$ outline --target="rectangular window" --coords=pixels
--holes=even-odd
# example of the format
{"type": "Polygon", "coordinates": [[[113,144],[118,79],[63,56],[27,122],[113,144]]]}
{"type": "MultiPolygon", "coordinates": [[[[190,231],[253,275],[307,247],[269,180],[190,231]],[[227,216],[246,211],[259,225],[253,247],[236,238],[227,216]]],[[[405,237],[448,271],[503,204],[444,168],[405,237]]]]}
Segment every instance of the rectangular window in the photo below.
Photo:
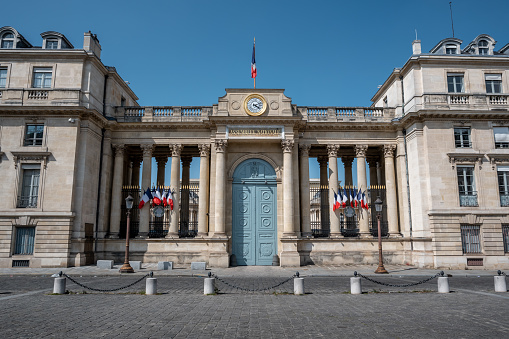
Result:
{"type": "Polygon", "coordinates": [[[43,137],[44,125],[40,124],[36,124],[38,125],[26,125],[26,128],[24,142],[24,146],[41,146],[43,141],[43,137]]]}
{"type": "Polygon", "coordinates": [[[477,192],[475,191],[474,172],[474,166],[458,166],[457,169],[458,183],[460,203],[460,206],[469,207],[478,206],[477,196],[477,192]]]}
{"type": "Polygon", "coordinates": [[[499,186],[500,202],[502,207],[508,207],[509,205],[509,166],[498,166],[497,169],[497,173],[499,186]]]}
{"type": "Polygon", "coordinates": [[[466,254],[477,253],[481,253],[480,232],[480,226],[468,225],[461,225],[461,236],[463,253],[466,254]]]}
{"type": "Polygon", "coordinates": [[[6,88],[7,78],[7,68],[0,68],[0,88],[6,88]]]}
{"type": "Polygon", "coordinates": [[[126,100],[122,95],[120,105],[122,107],[124,107],[126,103],[126,100]]]}
{"type": "Polygon", "coordinates": [[[485,77],[486,91],[488,94],[492,93],[497,94],[502,93],[501,87],[502,81],[502,75],[500,74],[485,74],[485,77]]]}
{"type": "Polygon", "coordinates": [[[454,128],[455,147],[458,148],[470,148],[472,147],[470,137],[470,128],[454,128]]]}
{"type": "Polygon", "coordinates": [[[20,195],[18,199],[18,208],[36,208],[38,201],[39,184],[40,172],[40,165],[27,165],[22,166],[22,178],[20,195]]]}
{"type": "Polygon", "coordinates": [[[507,225],[502,225],[502,234],[503,238],[504,250],[505,253],[509,253],[509,225],[505,224],[507,225]]]}
{"type": "Polygon", "coordinates": [[[35,231],[35,227],[16,227],[16,234],[14,250],[13,254],[18,255],[28,255],[33,254],[34,248],[35,231]]]}
{"type": "Polygon", "coordinates": [[[51,88],[52,74],[52,68],[34,68],[34,76],[33,87],[36,88],[51,88]]]}
{"type": "Polygon", "coordinates": [[[509,127],[493,127],[495,143],[495,148],[509,148],[509,127]]]}
{"type": "Polygon", "coordinates": [[[453,54],[457,54],[457,47],[454,45],[446,45],[446,54],[450,54],[451,55],[453,54]]]}
{"type": "Polygon", "coordinates": [[[465,93],[463,81],[464,75],[462,74],[448,74],[447,76],[448,90],[449,93],[465,93]]]}
{"type": "Polygon", "coordinates": [[[46,40],[46,49],[58,49],[58,40],[46,40]]]}

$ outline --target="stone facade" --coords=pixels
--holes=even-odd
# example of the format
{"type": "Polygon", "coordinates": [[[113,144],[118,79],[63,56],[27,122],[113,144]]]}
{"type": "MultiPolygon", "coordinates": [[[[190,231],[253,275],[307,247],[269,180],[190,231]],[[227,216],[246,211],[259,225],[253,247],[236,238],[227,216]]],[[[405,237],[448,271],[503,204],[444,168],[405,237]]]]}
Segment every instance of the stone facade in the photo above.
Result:
{"type": "Polygon", "coordinates": [[[378,263],[376,219],[373,204],[378,196],[383,200],[382,229],[385,262],[440,268],[466,268],[477,264],[488,269],[509,267],[509,150],[508,88],[509,66],[508,44],[496,52],[493,39],[483,34],[461,51],[461,39],[444,39],[428,53],[421,53],[420,41],[413,42],[413,54],[403,67],[395,70],[372,98],[373,107],[310,107],[294,105],[281,89],[230,89],[209,107],[139,107],[136,96],[112,67],[104,66],[100,59],[101,46],[95,34],[85,32],[83,49],[76,49],[61,33],[43,32],[43,48],[35,48],[12,27],[0,28],[0,39],[16,42],[0,49],[0,230],[0,266],[61,267],[85,265],[104,259],[123,263],[126,231],[126,209],[124,199],[130,194],[136,202],[131,214],[130,259],[146,262],[172,261],[178,266],[200,261],[210,266],[226,267],[237,261],[264,265],[272,255],[281,266],[359,264],[378,263]],[[154,181],[162,193],[172,190],[174,207],[137,206],[144,192],[154,181]],[[309,180],[309,159],[320,164],[320,181],[309,180]],[[363,192],[369,207],[349,207],[351,194],[362,199],[363,192]],[[333,210],[334,194],[345,192],[347,205],[333,210]],[[199,162],[200,179],[189,179],[190,162],[199,162]],[[353,186],[352,162],[357,164],[357,187],[353,186]],[[170,186],[165,186],[164,171],[171,166],[170,186]],[[345,183],[338,181],[338,166],[344,166],[345,183]],[[153,157],[157,162],[157,179],[151,178],[153,157]],[[260,101],[260,111],[249,105],[253,98],[260,101]],[[275,211],[267,201],[274,199],[275,211]]]}

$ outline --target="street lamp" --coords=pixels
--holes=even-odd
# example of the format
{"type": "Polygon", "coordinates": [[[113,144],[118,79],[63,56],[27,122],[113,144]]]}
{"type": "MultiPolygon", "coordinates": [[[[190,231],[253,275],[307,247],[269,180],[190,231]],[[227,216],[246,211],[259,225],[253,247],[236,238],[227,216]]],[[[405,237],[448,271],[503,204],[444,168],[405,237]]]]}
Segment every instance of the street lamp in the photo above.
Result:
{"type": "Polygon", "coordinates": [[[382,274],[386,274],[388,273],[383,264],[382,243],[381,238],[381,234],[380,217],[383,207],[383,202],[380,198],[379,195],[374,203],[377,214],[378,232],[378,241],[379,259],[379,263],[377,268],[374,273],[382,274]]]}
{"type": "Polygon", "coordinates": [[[130,222],[130,213],[133,206],[133,201],[134,201],[133,197],[130,195],[124,200],[126,201],[127,215],[126,237],[125,259],[123,265],[118,272],[123,273],[134,273],[134,269],[130,266],[129,259],[129,254],[130,222]]]}

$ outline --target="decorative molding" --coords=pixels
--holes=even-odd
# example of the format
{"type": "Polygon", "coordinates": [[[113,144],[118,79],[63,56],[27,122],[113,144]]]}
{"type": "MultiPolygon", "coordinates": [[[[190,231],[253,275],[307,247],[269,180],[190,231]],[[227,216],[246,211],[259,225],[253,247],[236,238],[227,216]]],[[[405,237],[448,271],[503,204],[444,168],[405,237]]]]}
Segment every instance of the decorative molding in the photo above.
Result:
{"type": "Polygon", "coordinates": [[[182,147],[183,147],[182,144],[174,144],[170,145],[170,147],[172,150],[172,157],[179,157],[181,155],[182,147]]]}
{"type": "Polygon", "coordinates": [[[486,155],[488,158],[493,170],[495,170],[497,165],[504,164],[509,164],[509,154],[491,153],[487,153],[486,155]]]}
{"type": "Polygon", "coordinates": [[[474,164],[478,163],[479,169],[482,169],[482,165],[483,155],[481,154],[456,153],[455,153],[447,153],[447,155],[452,166],[453,170],[457,164],[471,164],[476,165],[474,164]]]}
{"type": "Polygon", "coordinates": [[[30,163],[37,162],[43,164],[45,169],[50,156],[52,155],[51,152],[24,151],[11,151],[14,161],[15,169],[17,169],[20,163],[30,163]]]}
{"type": "Polygon", "coordinates": [[[143,153],[143,157],[152,157],[152,154],[154,146],[153,144],[140,144],[140,148],[141,148],[143,153]]]}
{"type": "Polygon", "coordinates": [[[368,149],[368,146],[366,145],[356,145],[354,148],[355,153],[357,158],[362,157],[366,157],[366,153],[368,149]]]}
{"type": "Polygon", "coordinates": [[[263,154],[255,153],[251,153],[253,154],[247,154],[242,156],[235,161],[231,167],[228,172],[228,177],[231,181],[233,179],[233,175],[235,171],[235,170],[240,164],[246,160],[251,159],[260,159],[264,160],[270,164],[274,169],[275,170],[277,179],[280,180],[282,175],[282,170],[272,159],[267,156],[263,154]]]}
{"type": "Polygon", "coordinates": [[[205,157],[209,156],[210,152],[210,145],[208,144],[200,144],[198,145],[200,152],[200,157],[205,157]]]}
{"type": "Polygon", "coordinates": [[[281,146],[283,150],[284,153],[291,153],[293,149],[294,145],[294,141],[293,140],[285,139],[281,141],[281,146]]]}
{"type": "Polygon", "coordinates": [[[30,216],[21,216],[11,221],[14,227],[15,226],[36,226],[38,222],[37,220],[30,216]]]}
{"type": "Polygon", "coordinates": [[[396,149],[396,145],[384,145],[383,148],[384,153],[384,157],[394,157],[394,154],[396,149]]]}
{"type": "Polygon", "coordinates": [[[122,156],[124,155],[125,148],[126,148],[124,144],[112,144],[112,148],[113,148],[115,153],[115,157],[122,156]]]}
{"type": "Polygon", "coordinates": [[[228,144],[228,140],[224,139],[216,139],[215,142],[215,148],[216,152],[219,152],[224,153],[226,150],[228,144]]]}
{"type": "Polygon", "coordinates": [[[337,157],[338,150],[340,149],[340,145],[332,144],[328,144],[327,146],[328,156],[331,157],[337,157]]]}
{"type": "Polygon", "coordinates": [[[299,144],[300,154],[301,156],[305,157],[309,157],[309,153],[311,146],[312,145],[306,144],[301,144],[300,146],[299,144]]]}

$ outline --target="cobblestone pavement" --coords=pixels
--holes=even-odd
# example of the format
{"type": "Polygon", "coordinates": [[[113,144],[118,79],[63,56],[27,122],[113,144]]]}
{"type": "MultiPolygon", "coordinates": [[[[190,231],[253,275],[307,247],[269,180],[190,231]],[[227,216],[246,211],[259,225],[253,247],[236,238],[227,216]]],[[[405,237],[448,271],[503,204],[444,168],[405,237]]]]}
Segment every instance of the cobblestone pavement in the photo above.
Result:
{"type": "MultiPolygon", "coordinates": [[[[494,293],[492,276],[454,276],[449,279],[452,293],[438,295],[436,279],[415,287],[400,288],[377,285],[362,279],[364,295],[349,295],[349,277],[305,277],[306,296],[294,296],[292,280],[275,291],[243,292],[219,282],[220,294],[211,296],[203,296],[203,277],[158,276],[158,295],[150,296],[139,294],[145,287],[144,281],[122,292],[108,293],[89,292],[82,294],[83,288],[67,280],[67,289],[73,293],[65,295],[50,295],[54,279],[46,275],[0,275],[0,331],[2,338],[262,338],[452,338],[507,337],[509,326],[507,319],[509,308],[509,293],[494,293]]],[[[117,276],[73,276],[78,282],[96,288],[113,288],[126,285],[140,278],[139,275],[117,276]]],[[[224,277],[225,282],[247,288],[265,288],[282,282],[282,277],[262,277],[224,277]]],[[[401,284],[421,281],[425,276],[371,276],[377,280],[394,284],[401,284]]]]}

